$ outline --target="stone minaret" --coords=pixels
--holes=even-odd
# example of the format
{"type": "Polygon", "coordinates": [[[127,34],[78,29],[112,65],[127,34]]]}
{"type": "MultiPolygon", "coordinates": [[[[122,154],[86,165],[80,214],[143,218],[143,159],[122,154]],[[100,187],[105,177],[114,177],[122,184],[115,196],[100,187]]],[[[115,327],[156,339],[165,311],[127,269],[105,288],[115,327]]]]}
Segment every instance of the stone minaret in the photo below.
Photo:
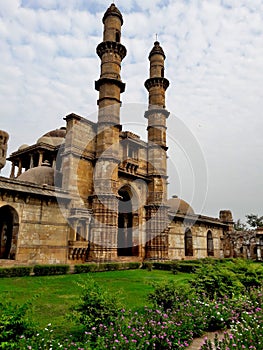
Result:
{"type": "Polygon", "coordinates": [[[145,81],[145,86],[149,93],[149,109],[145,112],[145,116],[148,120],[148,176],[150,181],[148,187],[148,200],[146,208],[147,223],[146,248],[146,258],[160,260],[168,258],[168,237],[167,232],[168,220],[167,193],[167,165],[166,126],[166,120],[170,114],[165,108],[165,92],[169,85],[169,81],[164,76],[164,65],[165,55],[158,41],[156,41],[149,55],[150,67],[150,78],[145,81]]]}
{"type": "Polygon", "coordinates": [[[7,148],[9,136],[8,133],[2,130],[0,130],[0,171],[5,166],[6,162],[7,148]]]}
{"type": "Polygon", "coordinates": [[[123,23],[122,15],[115,5],[112,3],[105,13],[103,18],[104,28],[103,41],[97,46],[97,53],[101,60],[101,70],[100,79],[95,82],[95,89],[99,91],[98,108],[98,123],[96,147],[96,161],[94,177],[94,193],[92,206],[94,218],[94,222],[92,230],[92,239],[95,244],[95,253],[93,259],[102,260],[114,260],[117,256],[118,213],[118,175],[119,153],[120,111],[121,102],[120,95],[125,89],[125,85],[120,78],[121,62],[126,54],[126,48],[120,43],[121,37],[121,27],[123,23]]]}

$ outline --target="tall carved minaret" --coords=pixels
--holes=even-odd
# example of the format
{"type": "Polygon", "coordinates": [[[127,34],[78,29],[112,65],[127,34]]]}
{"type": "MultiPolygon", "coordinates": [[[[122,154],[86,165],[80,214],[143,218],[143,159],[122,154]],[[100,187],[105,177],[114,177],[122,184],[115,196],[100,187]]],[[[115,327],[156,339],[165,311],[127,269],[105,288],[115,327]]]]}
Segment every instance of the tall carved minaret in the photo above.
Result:
{"type": "Polygon", "coordinates": [[[147,224],[146,245],[146,258],[159,260],[168,258],[168,237],[167,233],[168,219],[168,208],[166,204],[167,200],[167,165],[166,126],[166,120],[170,113],[165,109],[165,92],[169,85],[169,81],[164,76],[164,66],[165,54],[158,41],[156,41],[149,55],[150,67],[150,78],[145,81],[145,86],[149,93],[149,109],[145,112],[145,116],[148,120],[148,176],[150,181],[148,187],[148,201],[146,207],[147,224]]]}
{"type": "Polygon", "coordinates": [[[92,237],[95,244],[95,255],[92,259],[105,260],[114,260],[117,256],[118,213],[118,174],[119,152],[120,112],[121,101],[120,100],[120,95],[125,89],[125,85],[120,78],[121,62],[126,54],[126,48],[120,43],[121,37],[121,27],[123,23],[122,15],[115,5],[112,3],[105,13],[103,18],[104,28],[103,41],[97,47],[97,53],[101,60],[101,70],[100,79],[95,82],[95,89],[99,91],[98,108],[98,122],[96,146],[96,163],[94,179],[94,193],[92,206],[94,217],[94,222],[92,230],[92,237]]]}

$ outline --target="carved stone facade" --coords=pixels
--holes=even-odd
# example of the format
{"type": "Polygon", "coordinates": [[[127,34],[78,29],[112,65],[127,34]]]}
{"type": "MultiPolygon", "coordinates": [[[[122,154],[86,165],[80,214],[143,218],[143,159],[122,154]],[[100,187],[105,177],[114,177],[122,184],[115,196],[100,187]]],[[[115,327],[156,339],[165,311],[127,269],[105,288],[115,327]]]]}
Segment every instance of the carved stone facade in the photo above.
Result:
{"type": "Polygon", "coordinates": [[[101,71],[99,79],[95,83],[95,88],[99,93],[98,104],[98,121],[95,123],[75,114],[68,115],[64,118],[66,126],[49,132],[39,138],[34,146],[23,145],[7,159],[12,163],[10,178],[0,177],[0,264],[70,263],[74,264],[87,261],[131,261],[203,258],[209,256],[224,257],[225,238],[232,229],[232,214],[228,211],[223,211],[218,219],[195,214],[192,208],[185,202],[177,198],[167,199],[167,166],[166,119],[170,116],[165,106],[165,93],[170,83],[164,76],[165,53],[157,40],[149,54],[150,74],[144,85],[149,92],[149,105],[146,113],[148,137],[147,142],[142,141],[139,136],[129,131],[123,131],[120,119],[121,95],[125,90],[125,85],[120,78],[121,63],[126,54],[126,49],[121,43],[121,27],[124,21],[120,12],[113,3],[107,10],[103,18],[104,29],[103,40],[97,47],[97,53],[101,60],[101,71]]]}

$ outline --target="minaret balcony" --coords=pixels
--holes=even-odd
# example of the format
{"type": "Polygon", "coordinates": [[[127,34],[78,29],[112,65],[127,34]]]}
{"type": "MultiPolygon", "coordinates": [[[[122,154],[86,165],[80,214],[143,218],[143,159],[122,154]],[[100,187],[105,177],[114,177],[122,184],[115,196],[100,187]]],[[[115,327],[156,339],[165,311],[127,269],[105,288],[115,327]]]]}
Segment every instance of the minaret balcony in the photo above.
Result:
{"type": "Polygon", "coordinates": [[[120,93],[123,93],[125,90],[125,82],[124,84],[121,80],[112,78],[105,77],[103,78],[98,79],[100,80],[95,81],[95,89],[98,91],[100,91],[100,87],[104,84],[108,84],[117,85],[120,89],[120,93]]]}
{"type": "Polygon", "coordinates": [[[118,42],[112,41],[103,41],[105,42],[101,42],[97,47],[97,49],[96,51],[99,57],[102,58],[103,54],[107,53],[112,52],[119,55],[121,59],[121,60],[126,56],[127,52],[125,46],[118,42]]]}
{"type": "Polygon", "coordinates": [[[148,92],[151,87],[156,87],[156,86],[164,88],[166,91],[167,87],[168,89],[169,83],[168,79],[161,77],[154,77],[147,79],[144,84],[148,92]]]}

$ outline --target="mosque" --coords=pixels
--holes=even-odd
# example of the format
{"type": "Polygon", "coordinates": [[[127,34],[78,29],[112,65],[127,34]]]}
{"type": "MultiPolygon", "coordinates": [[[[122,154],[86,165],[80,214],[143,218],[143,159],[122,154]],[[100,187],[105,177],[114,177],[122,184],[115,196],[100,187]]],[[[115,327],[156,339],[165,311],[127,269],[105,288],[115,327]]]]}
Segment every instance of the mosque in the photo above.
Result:
{"type": "Polygon", "coordinates": [[[228,238],[233,229],[232,213],[228,210],[221,210],[218,219],[198,214],[184,200],[177,197],[167,198],[167,168],[166,121],[169,115],[165,105],[165,94],[170,82],[165,76],[165,54],[159,42],[155,42],[149,54],[149,78],[143,83],[148,92],[148,107],[144,115],[148,134],[146,142],[131,131],[123,130],[120,119],[121,95],[125,90],[125,84],[120,77],[121,63],[126,55],[126,48],[121,43],[122,14],[113,3],[105,12],[102,20],[104,27],[103,40],[97,47],[97,53],[101,61],[101,70],[99,79],[95,83],[95,88],[98,92],[98,115],[96,123],[73,113],[64,117],[65,125],[44,134],[32,145],[23,144],[7,158],[8,133],[0,130],[0,168],[4,166],[7,159],[11,164],[11,177],[0,177],[0,265],[25,264],[44,264],[96,262],[140,261],[149,260],[158,261],[212,257],[227,257],[233,255],[233,249],[228,238]]]}

